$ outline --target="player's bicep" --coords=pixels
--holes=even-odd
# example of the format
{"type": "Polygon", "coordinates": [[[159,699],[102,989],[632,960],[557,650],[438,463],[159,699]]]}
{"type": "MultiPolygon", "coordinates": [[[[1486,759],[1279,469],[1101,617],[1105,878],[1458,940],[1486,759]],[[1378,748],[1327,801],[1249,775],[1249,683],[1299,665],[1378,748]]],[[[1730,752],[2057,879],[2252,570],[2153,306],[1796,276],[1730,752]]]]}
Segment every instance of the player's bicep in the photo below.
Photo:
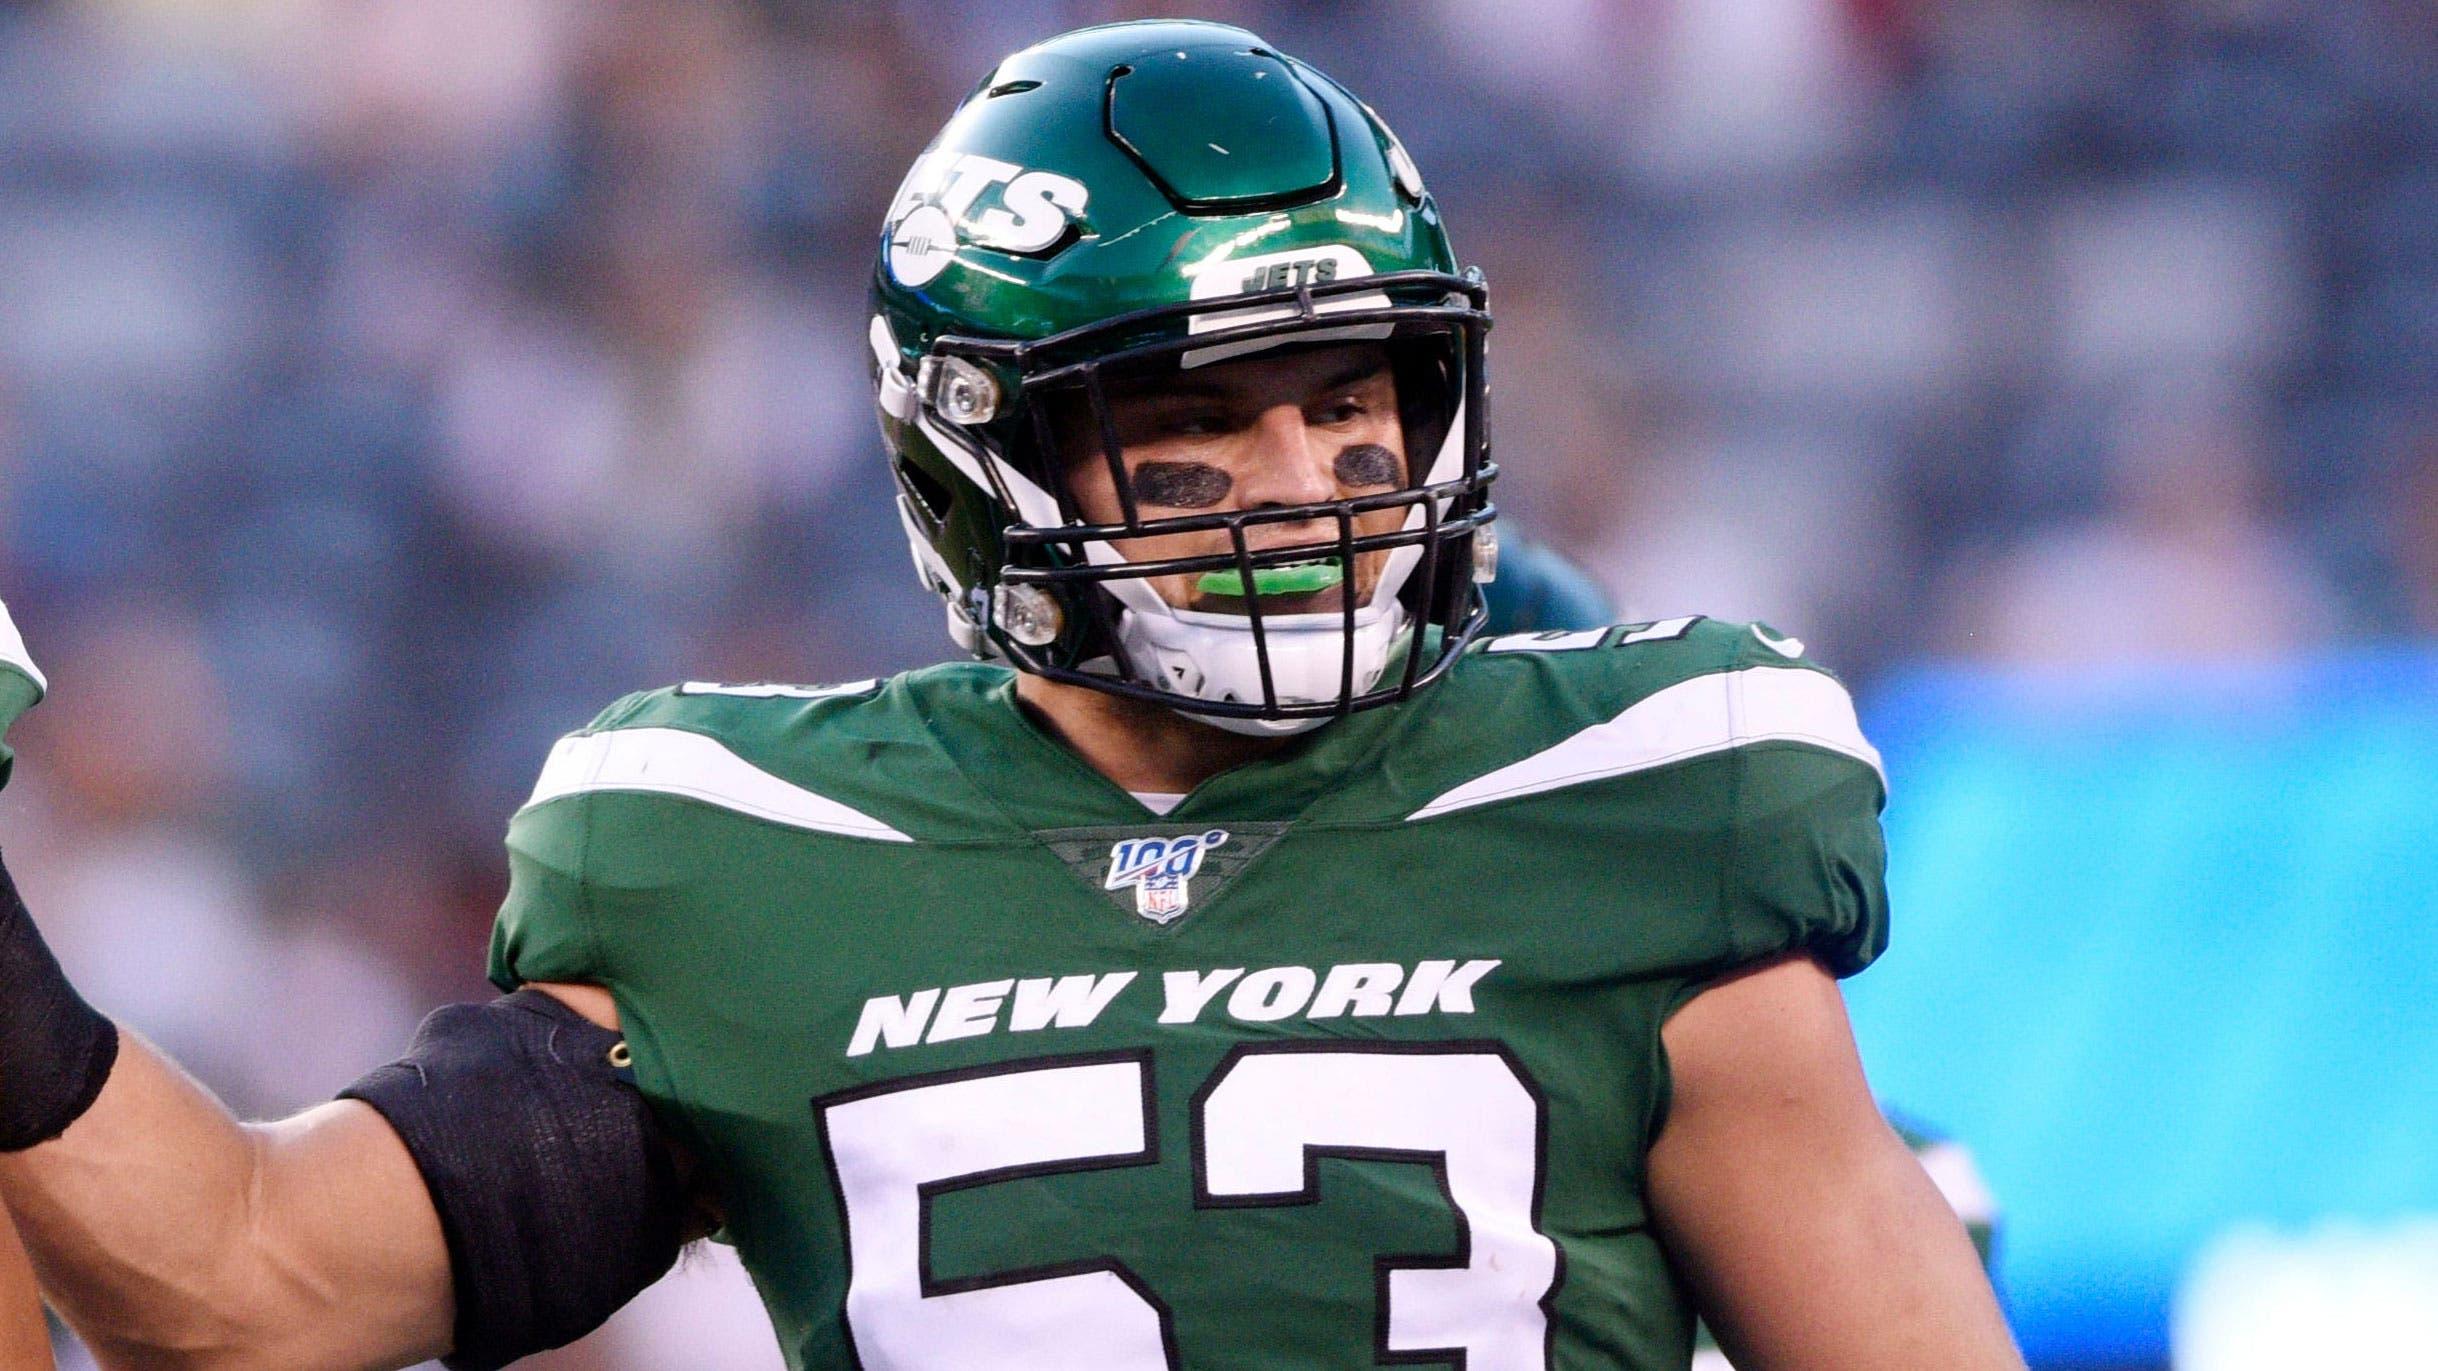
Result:
{"type": "Polygon", "coordinates": [[[1705,1313],[1741,1371],[1934,1366],[1971,1369],[2021,1367],[1966,1233],[1916,1160],[1889,1129],[1868,1092],[1835,981],[1809,957],[1795,957],[1733,977],[1696,996],[1670,1020],[1663,1035],[1673,1087],[1669,1114],[1649,1157],[1651,1203],[1673,1257],[1694,1285],[1705,1313]]]}
{"type": "Polygon", "coordinates": [[[250,1131],[262,1151],[261,1193],[252,1208],[262,1280],[295,1288],[260,1292],[266,1307],[344,1307],[347,1317],[283,1331],[307,1344],[286,1349],[290,1366],[401,1365],[442,1355],[450,1349],[454,1311],[449,1254],[435,1206],[415,1163],[397,1133],[369,1105],[344,1099],[250,1131]]]}

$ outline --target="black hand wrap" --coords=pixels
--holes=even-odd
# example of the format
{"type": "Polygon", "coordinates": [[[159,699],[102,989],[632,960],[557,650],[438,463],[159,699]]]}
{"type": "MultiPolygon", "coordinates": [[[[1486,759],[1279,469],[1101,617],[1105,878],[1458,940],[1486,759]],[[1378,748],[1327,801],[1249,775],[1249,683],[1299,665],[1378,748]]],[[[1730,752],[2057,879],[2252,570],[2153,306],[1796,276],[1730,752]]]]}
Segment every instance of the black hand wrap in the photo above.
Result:
{"type": "Polygon", "coordinates": [[[657,1126],[641,1094],[610,1061],[621,1036],[597,1026],[543,991],[525,989],[487,1004],[446,1006],[424,1020],[403,1059],[371,1072],[341,1093],[377,1108],[405,1142],[431,1192],[449,1249],[456,1302],[455,1346],[445,1365],[457,1371],[491,1371],[527,1354],[562,1345],[588,1332],[670,1268],[681,1248],[690,1207],[680,1159],[657,1126]]]}
{"type": "Polygon", "coordinates": [[[21,1151],[57,1137],[88,1110],[100,1093],[116,1061],[119,1043],[117,1027],[85,1002],[71,986],[33,922],[4,866],[0,866],[0,1152],[21,1151]]]}

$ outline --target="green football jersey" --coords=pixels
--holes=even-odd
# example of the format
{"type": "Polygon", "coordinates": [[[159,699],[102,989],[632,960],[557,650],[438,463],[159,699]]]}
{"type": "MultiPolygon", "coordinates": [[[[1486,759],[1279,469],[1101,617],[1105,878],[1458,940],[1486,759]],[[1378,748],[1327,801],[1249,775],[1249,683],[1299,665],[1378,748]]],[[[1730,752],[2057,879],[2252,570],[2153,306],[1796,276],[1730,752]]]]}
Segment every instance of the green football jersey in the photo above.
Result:
{"type": "Polygon", "coordinates": [[[494,981],[594,981],[615,993],[639,1086],[710,1173],[792,1367],[895,1371],[1432,1366],[1484,1371],[1687,1366],[1693,1318],[1652,1227],[1643,1170],[1669,1099],[1661,1024],[1701,986],[1744,963],[1804,948],[1844,975],[1884,946],[1882,779],[1844,690],[1791,642],[1757,626],[1684,620],[1488,640],[1413,702],[1354,715],[1205,784],[1157,816],[1027,719],[1005,669],[961,663],[849,688],[688,685],[624,700],[557,746],[509,835],[513,883],[492,942],[494,981]]]}

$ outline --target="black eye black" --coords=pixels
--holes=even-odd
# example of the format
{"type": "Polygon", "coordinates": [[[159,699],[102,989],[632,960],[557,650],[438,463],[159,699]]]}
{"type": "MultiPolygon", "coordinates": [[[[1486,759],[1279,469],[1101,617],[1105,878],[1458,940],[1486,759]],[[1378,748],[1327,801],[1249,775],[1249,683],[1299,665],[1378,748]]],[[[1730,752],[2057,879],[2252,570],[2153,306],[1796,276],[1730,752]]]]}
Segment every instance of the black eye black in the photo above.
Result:
{"type": "Polygon", "coordinates": [[[1335,459],[1334,470],[1340,483],[1349,487],[1402,485],[1404,478],[1403,461],[1391,450],[1379,444],[1358,444],[1342,450],[1335,459]]]}
{"type": "Polygon", "coordinates": [[[1137,466],[1131,476],[1132,491],[1139,502],[1175,508],[1203,508],[1215,505],[1224,500],[1232,487],[1232,478],[1224,471],[1208,464],[1195,462],[1151,461],[1137,466]]]}

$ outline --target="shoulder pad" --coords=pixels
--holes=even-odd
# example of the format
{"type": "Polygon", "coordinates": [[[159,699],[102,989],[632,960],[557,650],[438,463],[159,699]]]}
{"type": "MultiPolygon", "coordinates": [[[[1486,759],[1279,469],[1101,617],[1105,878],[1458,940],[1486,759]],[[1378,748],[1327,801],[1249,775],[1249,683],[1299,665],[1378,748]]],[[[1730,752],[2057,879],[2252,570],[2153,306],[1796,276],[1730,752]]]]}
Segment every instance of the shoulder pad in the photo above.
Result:
{"type": "Polygon", "coordinates": [[[856,701],[878,694],[885,684],[876,678],[836,685],[813,686],[770,683],[731,683],[692,680],[673,687],[627,695],[604,711],[589,724],[585,732],[650,724],[685,725],[708,732],[745,731],[768,727],[782,715],[797,715],[820,703],[856,701]]]}
{"type": "MultiPolygon", "coordinates": [[[[1736,662],[1805,661],[1805,643],[1761,623],[1714,619],[1697,614],[1590,628],[1513,633],[1485,639],[1474,651],[1486,657],[1597,654],[1624,649],[1640,649],[1631,655],[1638,664],[1661,656],[1690,664],[1736,662]]],[[[1579,669],[1596,672],[1611,668],[1596,655],[1586,655],[1579,669]]]]}
{"type": "Polygon", "coordinates": [[[1590,629],[1513,634],[1487,639],[1469,654],[1468,668],[1477,690],[1486,685],[1506,696],[1521,689],[1543,707],[1536,712],[1554,714],[1578,727],[1605,719],[1644,697],[1698,676],[1756,667],[1796,667],[1826,676],[1825,669],[1805,656],[1805,644],[1766,625],[1691,615],[1590,629]]]}
{"type": "Polygon", "coordinates": [[[934,812],[960,795],[952,768],[924,721],[919,696],[940,688],[936,669],[894,678],[820,687],[696,682],[626,697],[554,746],[525,808],[526,812],[568,795],[603,792],[666,797],[801,829],[860,839],[905,843],[939,818],[934,812]]]}
{"type": "Polygon", "coordinates": [[[1590,630],[1514,635],[1488,640],[1450,682],[1450,706],[1500,721],[1496,731],[1461,730],[1478,741],[1469,774],[1443,785],[1407,817],[1416,819],[1650,770],[1759,743],[1784,742],[1810,745],[1880,767],[1879,757],[1860,731],[1850,697],[1836,678],[1804,657],[1800,641],[1762,625],[1690,616],[1590,630]]]}

